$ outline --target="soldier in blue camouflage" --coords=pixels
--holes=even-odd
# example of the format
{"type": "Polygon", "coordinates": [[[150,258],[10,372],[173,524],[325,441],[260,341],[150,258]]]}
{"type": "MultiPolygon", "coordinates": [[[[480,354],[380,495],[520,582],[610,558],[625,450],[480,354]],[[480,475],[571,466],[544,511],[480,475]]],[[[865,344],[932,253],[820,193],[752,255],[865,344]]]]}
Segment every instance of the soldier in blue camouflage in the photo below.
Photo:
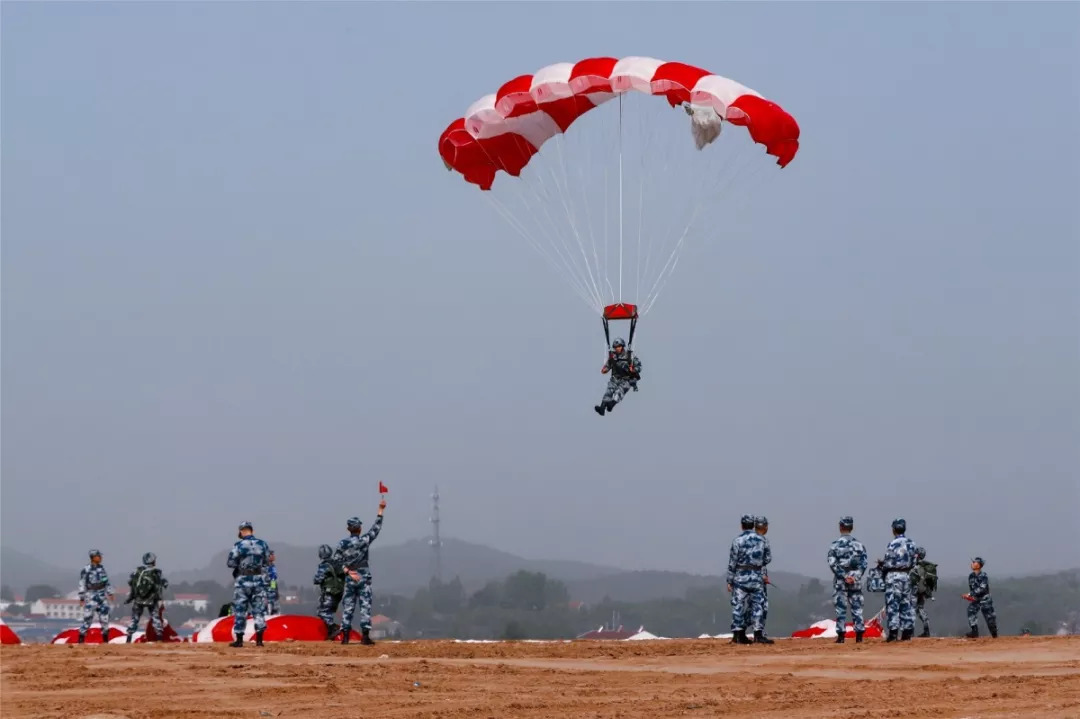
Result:
{"type": "MultiPolygon", "coordinates": [[[[763,588],[762,633],[763,637],[768,638],[768,634],[766,628],[769,609],[768,588],[770,582],[767,568],[763,573],[763,588]]],[[[769,526],[767,517],[763,516],[759,516],[755,518],[755,532],[765,539],[768,545],[767,534],[769,526]]],[[[752,626],[752,618],[748,612],[744,626],[752,626]]]]}
{"type": "Polygon", "coordinates": [[[338,629],[338,625],[334,623],[334,616],[342,600],[345,584],[345,575],[343,569],[332,561],[333,553],[333,548],[325,544],[319,547],[318,553],[320,560],[318,567],[313,579],[313,583],[321,588],[317,614],[325,623],[327,630],[327,640],[332,640],[338,629]]]}
{"type": "Polygon", "coordinates": [[[638,391],[637,383],[640,379],[642,364],[637,355],[626,349],[624,341],[620,338],[615,338],[607,360],[601,371],[604,374],[611,373],[605,393],[600,404],[596,405],[594,409],[600,416],[604,416],[605,412],[611,412],[617,403],[621,401],[630,390],[638,391]]]}
{"type": "Polygon", "coordinates": [[[915,616],[911,595],[910,573],[915,564],[917,547],[913,541],[905,536],[907,522],[902,518],[897,518],[892,523],[894,538],[887,546],[882,566],[885,574],[886,590],[886,610],[888,629],[887,642],[897,641],[899,631],[901,640],[906,641],[913,637],[915,616]]]}
{"type": "Polygon", "coordinates": [[[840,519],[839,526],[840,536],[832,542],[827,554],[827,563],[833,575],[833,594],[836,616],[837,643],[844,643],[846,630],[846,609],[850,607],[855,633],[856,644],[862,642],[865,629],[863,610],[862,578],[868,567],[867,552],[865,546],[851,535],[854,525],[852,516],[845,516],[840,519]]]}
{"type": "Polygon", "coordinates": [[[81,570],[78,588],[78,596],[83,609],[83,621],[79,629],[77,643],[85,643],[85,635],[89,630],[95,613],[98,617],[102,633],[102,641],[107,643],[109,639],[110,623],[109,624],[110,608],[109,601],[114,599],[114,592],[106,570],[103,565],[101,551],[92,548],[89,552],[90,563],[81,570]]]}
{"type": "MultiPolygon", "coordinates": [[[[147,551],[142,557],[142,564],[129,577],[129,595],[125,603],[132,603],[132,616],[128,627],[126,641],[130,644],[145,610],[149,613],[148,625],[152,624],[158,641],[164,641],[164,624],[161,614],[161,600],[163,592],[168,586],[168,581],[156,565],[156,554],[147,551]]],[[[145,638],[150,641],[149,634],[145,638]]]]}
{"type": "Polygon", "coordinates": [[[238,540],[230,551],[227,560],[227,565],[233,570],[234,584],[233,607],[235,641],[229,645],[235,647],[242,647],[247,615],[250,610],[254,618],[256,645],[263,646],[263,634],[265,630],[266,594],[267,588],[265,578],[265,573],[271,551],[266,541],[254,537],[252,523],[244,522],[239,527],[238,540]]]}
{"type": "Polygon", "coordinates": [[[764,599],[764,569],[771,561],[771,550],[765,538],[755,532],[755,516],[743,515],[740,521],[742,531],[733,541],[730,549],[727,576],[727,588],[731,594],[733,643],[745,644],[756,643],[770,644],[774,641],[764,636],[763,627],[764,599]],[[746,635],[747,625],[746,619],[748,604],[751,623],[754,629],[754,639],[750,640],[746,635]]]}
{"type": "Polygon", "coordinates": [[[971,638],[978,638],[978,616],[981,609],[982,613],[992,637],[997,639],[998,633],[995,613],[990,591],[988,576],[982,570],[985,561],[980,557],[975,557],[971,563],[972,572],[968,575],[969,593],[963,596],[969,603],[967,610],[967,617],[970,629],[966,637],[971,638]]]}
{"type": "Polygon", "coordinates": [[[362,631],[362,644],[374,644],[370,637],[372,594],[372,578],[369,566],[370,543],[377,537],[381,529],[386,502],[384,498],[380,502],[377,517],[370,529],[364,534],[361,520],[357,516],[347,520],[347,526],[350,536],[341,540],[332,558],[334,563],[342,567],[346,575],[342,612],[342,644],[349,644],[353,617],[359,602],[360,613],[359,624],[362,631]]]}

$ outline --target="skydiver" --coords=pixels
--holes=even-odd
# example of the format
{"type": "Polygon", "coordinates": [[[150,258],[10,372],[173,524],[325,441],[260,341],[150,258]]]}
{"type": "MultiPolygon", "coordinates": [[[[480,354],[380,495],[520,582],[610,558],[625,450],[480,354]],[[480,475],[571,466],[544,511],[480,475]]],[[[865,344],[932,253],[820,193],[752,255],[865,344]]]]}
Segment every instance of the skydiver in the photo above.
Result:
{"type": "Polygon", "coordinates": [[[629,390],[638,391],[638,385],[642,364],[639,358],[626,349],[624,341],[620,338],[616,338],[613,343],[606,362],[601,371],[603,375],[611,373],[605,393],[600,404],[594,407],[595,411],[602,417],[607,412],[612,411],[616,404],[622,400],[629,390]]]}

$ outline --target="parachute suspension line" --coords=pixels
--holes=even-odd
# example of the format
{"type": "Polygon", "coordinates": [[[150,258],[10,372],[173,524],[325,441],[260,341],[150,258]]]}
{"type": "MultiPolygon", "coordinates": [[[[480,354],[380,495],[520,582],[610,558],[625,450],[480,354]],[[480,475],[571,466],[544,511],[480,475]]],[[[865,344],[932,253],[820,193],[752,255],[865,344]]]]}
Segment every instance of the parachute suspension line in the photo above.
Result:
{"type": "Polygon", "coordinates": [[[619,302],[623,302],[623,103],[624,93],[620,93],[619,98],[619,213],[619,302]]]}

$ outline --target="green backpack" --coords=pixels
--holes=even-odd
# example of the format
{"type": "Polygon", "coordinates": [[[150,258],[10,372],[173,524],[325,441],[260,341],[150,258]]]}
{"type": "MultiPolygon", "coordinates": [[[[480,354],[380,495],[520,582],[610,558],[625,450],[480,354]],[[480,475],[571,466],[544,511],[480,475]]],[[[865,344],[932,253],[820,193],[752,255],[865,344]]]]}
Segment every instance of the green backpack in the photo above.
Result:
{"type": "Polygon", "coordinates": [[[326,573],[322,583],[321,588],[326,594],[333,595],[343,594],[345,586],[345,576],[342,569],[332,564],[330,570],[326,573]]]}
{"type": "Polygon", "coordinates": [[[917,593],[929,596],[933,594],[937,588],[937,564],[923,560],[921,560],[918,565],[917,569],[918,579],[916,586],[917,593]]]}
{"type": "Polygon", "coordinates": [[[140,567],[131,582],[132,598],[138,602],[150,602],[155,601],[159,592],[159,584],[156,569],[144,567],[140,567]]]}

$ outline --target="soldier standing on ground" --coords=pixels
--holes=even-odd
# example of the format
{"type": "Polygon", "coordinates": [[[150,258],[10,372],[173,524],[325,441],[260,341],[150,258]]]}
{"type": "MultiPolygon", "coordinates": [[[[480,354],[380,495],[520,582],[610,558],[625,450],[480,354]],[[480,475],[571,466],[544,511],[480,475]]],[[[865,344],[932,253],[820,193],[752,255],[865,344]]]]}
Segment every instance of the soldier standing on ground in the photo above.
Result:
{"type": "Polygon", "coordinates": [[[106,570],[103,565],[101,551],[92,548],[89,552],[90,563],[81,570],[78,589],[78,596],[83,609],[83,621],[79,629],[77,643],[84,643],[86,634],[89,630],[95,613],[100,621],[103,643],[108,643],[110,628],[109,620],[110,610],[109,600],[114,599],[114,592],[106,570]]]}
{"type": "MultiPolygon", "coordinates": [[[[132,616],[127,632],[127,643],[131,643],[144,611],[149,611],[148,627],[153,626],[158,641],[164,641],[164,623],[160,614],[162,594],[168,586],[168,580],[162,576],[161,570],[156,567],[156,554],[147,551],[142,557],[142,564],[129,577],[129,596],[125,603],[132,603],[132,616]]],[[[146,640],[151,640],[147,634],[146,640]]]]}
{"type": "Polygon", "coordinates": [[[916,552],[917,563],[911,574],[911,583],[916,614],[923,624],[923,630],[919,637],[926,638],[931,636],[929,618],[925,606],[926,600],[931,599],[937,586],[937,579],[936,564],[925,560],[926,550],[922,547],[917,547],[916,552]]]}
{"type": "Polygon", "coordinates": [[[979,637],[978,624],[978,616],[981,609],[982,613],[992,637],[997,638],[998,634],[995,611],[990,593],[989,580],[987,575],[982,570],[985,561],[980,557],[975,557],[970,565],[972,570],[969,576],[969,593],[963,596],[969,603],[967,610],[967,616],[970,630],[966,637],[975,638],[979,637]]]}
{"type": "Polygon", "coordinates": [[[347,526],[350,536],[340,541],[332,561],[342,567],[346,574],[346,580],[343,594],[342,623],[342,644],[349,644],[353,617],[358,604],[360,609],[360,626],[362,633],[362,644],[374,644],[370,637],[372,594],[372,578],[369,566],[370,543],[377,537],[381,529],[386,502],[384,498],[380,502],[377,517],[371,529],[364,534],[361,520],[357,516],[347,520],[347,526]]]}
{"type": "Polygon", "coordinates": [[[320,596],[317,614],[325,623],[327,630],[327,640],[332,640],[338,629],[338,625],[334,623],[334,616],[342,600],[345,584],[345,575],[343,569],[332,561],[333,553],[333,548],[325,544],[319,547],[318,553],[320,561],[312,583],[320,587],[320,596]]]}
{"type": "Polygon", "coordinates": [[[265,630],[266,586],[264,575],[271,551],[266,542],[254,536],[252,522],[243,522],[239,527],[239,540],[234,545],[227,558],[227,565],[233,569],[234,584],[233,607],[235,641],[229,645],[235,647],[242,647],[248,611],[252,612],[255,628],[256,646],[263,646],[263,634],[265,630]]]}
{"type": "Polygon", "coordinates": [[[916,549],[914,542],[905,536],[907,522],[902,518],[897,518],[892,523],[894,538],[887,546],[882,566],[885,575],[886,591],[886,610],[888,629],[887,642],[896,641],[900,632],[900,639],[906,641],[911,639],[914,633],[914,614],[911,591],[910,573],[914,566],[916,549]]]}
{"type": "Polygon", "coordinates": [[[833,541],[827,555],[827,563],[833,574],[833,594],[836,617],[837,644],[845,642],[846,626],[846,609],[850,607],[855,633],[856,643],[861,643],[865,629],[863,611],[862,577],[867,570],[867,552],[864,545],[851,535],[854,523],[852,517],[847,516],[840,518],[839,525],[840,537],[833,541]]]}

